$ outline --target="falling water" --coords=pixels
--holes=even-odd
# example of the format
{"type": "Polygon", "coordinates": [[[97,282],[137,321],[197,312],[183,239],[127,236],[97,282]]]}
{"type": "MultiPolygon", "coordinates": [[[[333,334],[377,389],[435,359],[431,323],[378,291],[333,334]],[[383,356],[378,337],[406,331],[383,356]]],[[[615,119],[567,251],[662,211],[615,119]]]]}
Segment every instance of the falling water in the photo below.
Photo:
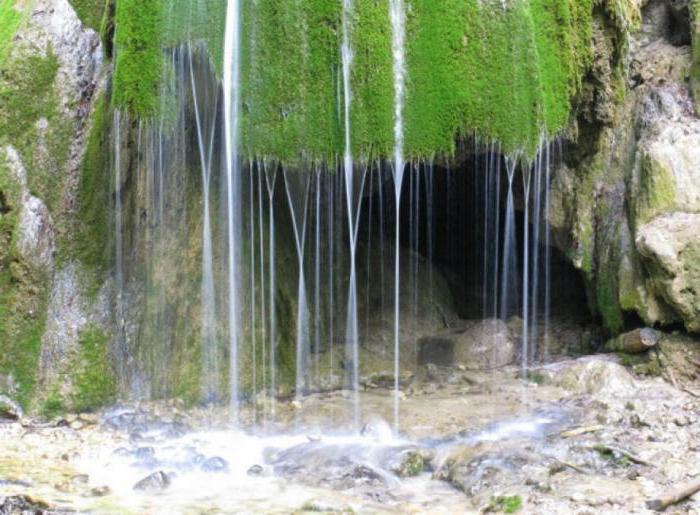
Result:
{"type": "Polygon", "coordinates": [[[513,188],[513,182],[517,165],[517,159],[510,157],[506,157],[506,169],[508,181],[508,187],[506,213],[503,244],[503,254],[501,276],[500,318],[506,320],[514,312],[513,305],[517,303],[517,295],[512,292],[510,288],[517,289],[517,262],[516,251],[517,245],[516,241],[515,212],[513,188]]]}
{"type": "Polygon", "coordinates": [[[269,256],[269,300],[270,305],[269,322],[269,334],[270,378],[270,414],[274,419],[275,413],[275,398],[277,385],[276,380],[277,376],[276,359],[277,347],[276,340],[277,336],[276,317],[275,250],[274,196],[277,174],[277,168],[273,166],[272,171],[264,162],[262,163],[268,197],[268,216],[269,220],[268,224],[269,256]]]}
{"type": "Polygon", "coordinates": [[[550,157],[548,152],[547,157],[547,161],[545,169],[545,211],[544,215],[545,223],[545,270],[544,313],[544,329],[543,327],[544,339],[543,345],[544,347],[544,359],[548,359],[549,345],[550,315],[551,303],[551,237],[550,214],[550,198],[551,178],[550,157]]]}
{"type": "Polygon", "coordinates": [[[250,265],[249,269],[250,275],[250,338],[252,350],[252,391],[257,393],[258,366],[257,339],[257,317],[256,294],[256,282],[255,274],[256,270],[255,241],[256,220],[255,215],[254,164],[252,159],[249,163],[249,207],[250,245],[250,265]]]}
{"type": "Polygon", "coordinates": [[[238,358],[238,311],[239,305],[237,272],[239,247],[235,224],[239,222],[238,213],[240,209],[240,168],[238,155],[239,137],[240,71],[240,13],[239,0],[228,0],[226,20],[224,51],[224,69],[223,74],[226,164],[228,241],[228,299],[230,362],[230,374],[229,379],[231,416],[234,423],[238,422],[239,397],[238,358]]]}
{"type": "Polygon", "coordinates": [[[524,204],[524,218],[523,231],[524,235],[523,248],[523,268],[522,291],[522,372],[523,378],[527,378],[529,351],[529,332],[528,328],[529,312],[529,274],[530,276],[529,261],[530,248],[529,241],[529,200],[532,175],[532,167],[528,165],[522,165],[523,182],[524,204]]]}
{"type": "Polygon", "coordinates": [[[317,383],[320,381],[320,360],[319,362],[321,339],[321,225],[322,221],[321,214],[321,192],[322,188],[321,175],[321,170],[319,167],[315,173],[315,212],[314,265],[314,377],[317,383]]]}
{"type": "Polygon", "coordinates": [[[119,111],[115,109],[113,122],[114,152],[114,186],[115,208],[115,277],[116,305],[116,319],[118,339],[118,346],[121,354],[120,359],[120,363],[125,364],[128,354],[126,347],[126,340],[124,332],[125,326],[123,303],[124,288],[123,269],[123,241],[122,206],[121,151],[121,116],[119,111]]]}
{"type": "Polygon", "coordinates": [[[392,32],[392,46],[394,93],[394,143],[393,170],[394,176],[396,213],[395,220],[395,267],[394,290],[394,429],[397,434],[400,428],[399,410],[400,334],[399,336],[400,324],[399,304],[400,298],[400,256],[399,252],[400,240],[400,201],[404,170],[404,132],[403,117],[406,69],[405,64],[405,14],[403,0],[390,0],[390,16],[392,32]]]}
{"type": "MultiPolygon", "coordinates": [[[[216,326],[216,307],[214,283],[212,237],[210,204],[212,160],[215,135],[216,115],[214,114],[207,127],[204,127],[203,117],[200,111],[199,101],[195,78],[192,56],[192,49],[190,49],[189,58],[190,79],[193,99],[197,132],[197,138],[202,179],[203,199],[202,269],[201,305],[202,311],[202,370],[206,371],[202,376],[202,395],[205,402],[215,402],[218,397],[219,375],[219,366],[217,357],[216,326]]],[[[213,114],[217,112],[218,95],[215,95],[213,114]]]]}
{"type": "Polygon", "coordinates": [[[296,373],[295,394],[298,399],[306,394],[309,386],[309,380],[308,376],[310,348],[309,333],[309,317],[304,266],[305,247],[309,198],[311,179],[311,173],[299,171],[290,172],[283,170],[287,197],[290,208],[299,269],[297,299],[296,358],[296,373]]]}
{"type": "Polygon", "coordinates": [[[549,145],[544,145],[537,157],[534,172],[533,198],[534,202],[533,209],[533,231],[532,254],[533,258],[532,271],[532,292],[531,296],[532,300],[530,312],[531,316],[530,327],[530,362],[534,363],[537,357],[537,351],[539,344],[538,334],[539,302],[540,255],[541,251],[540,233],[542,200],[542,177],[544,168],[547,164],[549,153],[549,145]]]}
{"type": "MultiPolygon", "coordinates": [[[[343,32],[341,49],[343,84],[345,139],[344,162],[344,171],[350,244],[350,277],[348,297],[346,334],[346,356],[350,366],[350,386],[353,393],[353,408],[355,425],[359,426],[359,345],[357,305],[356,262],[356,253],[357,235],[356,218],[359,218],[359,206],[355,215],[354,167],[352,153],[351,130],[351,105],[352,101],[351,74],[352,63],[354,56],[350,40],[350,19],[353,7],[353,0],[343,0],[342,28],[343,32]]],[[[360,193],[358,205],[362,198],[360,193]]]]}
{"type": "MultiPolygon", "coordinates": [[[[267,330],[266,321],[267,310],[266,305],[265,282],[265,254],[264,221],[263,198],[263,189],[262,178],[263,172],[258,162],[257,169],[258,217],[259,261],[259,272],[261,284],[260,288],[261,306],[261,334],[262,374],[263,378],[262,383],[262,388],[266,393],[268,376],[266,368],[267,366],[267,354],[265,342],[267,330]]],[[[267,423],[267,409],[264,414],[267,423]]]]}

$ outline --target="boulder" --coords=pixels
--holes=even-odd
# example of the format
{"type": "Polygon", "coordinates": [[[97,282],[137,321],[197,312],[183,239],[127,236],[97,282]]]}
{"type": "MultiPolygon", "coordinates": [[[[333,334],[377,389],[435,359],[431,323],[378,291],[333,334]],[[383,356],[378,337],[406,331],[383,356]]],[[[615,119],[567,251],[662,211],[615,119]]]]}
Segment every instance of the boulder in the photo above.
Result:
{"type": "Polygon", "coordinates": [[[13,420],[17,420],[21,418],[23,414],[22,408],[8,397],[0,394],[0,419],[13,420]]]}
{"type": "Polygon", "coordinates": [[[516,345],[511,331],[504,321],[497,319],[487,319],[476,323],[465,331],[456,339],[454,353],[456,362],[464,365],[467,369],[478,370],[487,370],[502,367],[514,363],[516,355],[516,345]]]}
{"type": "Polygon", "coordinates": [[[633,377],[626,368],[612,360],[601,356],[591,356],[574,360],[562,362],[540,368],[538,372],[542,378],[543,383],[555,385],[578,394],[603,394],[607,396],[625,396],[634,392],[636,388],[635,381],[633,377]]]}
{"type": "Polygon", "coordinates": [[[134,490],[148,492],[152,493],[162,491],[168,488],[171,482],[170,477],[168,474],[162,471],[157,471],[142,479],[135,484],[133,488],[134,490]]]}
{"type": "Polygon", "coordinates": [[[642,256],[650,275],[649,286],[671,306],[682,318],[687,330],[691,332],[700,332],[700,214],[676,212],[660,216],[639,229],[635,245],[642,256]]]}

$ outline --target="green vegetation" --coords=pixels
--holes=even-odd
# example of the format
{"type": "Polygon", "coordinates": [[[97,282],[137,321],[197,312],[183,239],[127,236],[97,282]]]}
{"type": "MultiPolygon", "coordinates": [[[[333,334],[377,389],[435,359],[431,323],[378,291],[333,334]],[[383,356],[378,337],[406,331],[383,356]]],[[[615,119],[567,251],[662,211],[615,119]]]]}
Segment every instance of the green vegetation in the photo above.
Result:
{"type": "MultiPolygon", "coordinates": [[[[501,142],[504,150],[531,157],[545,136],[556,133],[568,126],[571,101],[580,91],[583,77],[591,60],[593,0],[525,0],[503,4],[494,0],[415,0],[407,11],[407,72],[405,153],[409,159],[453,154],[456,136],[475,133],[501,142]]],[[[344,152],[341,47],[343,32],[341,3],[331,0],[292,1],[262,0],[243,4],[241,41],[242,147],[244,155],[271,158],[294,166],[310,162],[333,163],[344,152]]],[[[191,0],[159,0],[147,3],[134,0],[123,0],[116,7],[116,59],[113,104],[145,119],[159,114],[158,91],[167,96],[164,50],[181,42],[202,43],[207,49],[219,76],[222,72],[225,6],[207,10],[191,0]]],[[[352,72],[351,138],[354,157],[368,159],[389,156],[393,145],[394,98],[390,23],[387,2],[357,0],[350,16],[350,38],[353,49],[352,72]]],[[[626,13],[620,2],[607,2],[615,6],[612,12],[626,13]]]]}
{"type": "Polygon", "coordinates": [[[79,333],[79,348],[76,362],[70,371],[74,387],[74,391],[71,398],[71,409],[79,412],[91,410],[102,407],[111,403],[116,399],[117,389],[115,374],[112,368],[108,352],[110,336],[98,327],[88,326],[79,333]]]}
{"type": "MultiPolygon", "coordinates": [[[[10,142],[14,145],[25,167],[34,173],[27,173],[27,187],[31,193],[55,202],[61,191],[53,180],[62,180],[60,175],[54,174],[54,160],[60,160],[68,151],[62,144],[63,130],[46,136],[45,142],[49,159],[37,160],[35,149],[37,138],[37,120],[43,118],[50,124],[58,120],[53,84],[57,70],[57,60],[50,47],[46,57],[23,56],[19,45],[17,52],[5,52],[0,64],[0,338],[4,346],[0,358],[0,373],[10,375],[19,386],[17,400],[27,407],[35,387],[37,366],[45,320],[46,292],[44,275],[18,256],[15,246],[21,206],[22,187],[17,177],[11,174],[5,155],[4,145],[10,142]]],[[[1,4],[0,13],[7,20],[9,5],[6,1],[1,4]]]]}
{"type": "Polygon", "coordinates": [[[105,11],[106,11],[107,0],[69,0],[69,2],[72,6],[83,24],[88,27],[100,32],[105,11]]]}
{"type": "Polygon", "coordinates": [[[114,67],[112,103],[115,107],[126,110],[140,117],[149,118],[156,114],[158,93],[163,66],[161,48],[161,42],[163,27],[163,0],[150,0],[146,2],[139,0],[121,0],[117,3],[116,14],[116,26],[115,43],[117,51],[114,67]]]}
{"type": "Polygon", "coordinates": [[[68,254],[79,259],[85,266],[86,273],[90,274],[90,292],[95,293],[100,283],[98,279],[108,268],[110,261],[110,249],[105,236],[111,229],[110,208],[112,204],[110,196],[109,136],[110,130],[110,120],[107,102],[102,96],[96,102],[92,118],[92,126],[88,135],[85,153],[82,161],[78,194],[78,216],[72,231],[72,246],[68,254]]]}
{"type": "Polygon", "coordinates": [[[493,497],[485,511],[490,512],[501,512],[509,514],[518,512],[522,506],[522,501],[521,496],[515,495],[513,496],[501,496],[493,497]]]}
{"type": "Polygon", "coordinates": [[[14,8],[15,0],[0,0],[0,65],[2,65],[9,48],[9,44],[23,17],[22,13],[14,8]]]}
{"type": "Polygon", "coordinates": [[[46,398],[41,405],[40,410],[41,415],[47,418],[52,418],[57,416],[65,412],[66,410],[64,403],[60,396],[56,391],[52,391],[46,398]]]}

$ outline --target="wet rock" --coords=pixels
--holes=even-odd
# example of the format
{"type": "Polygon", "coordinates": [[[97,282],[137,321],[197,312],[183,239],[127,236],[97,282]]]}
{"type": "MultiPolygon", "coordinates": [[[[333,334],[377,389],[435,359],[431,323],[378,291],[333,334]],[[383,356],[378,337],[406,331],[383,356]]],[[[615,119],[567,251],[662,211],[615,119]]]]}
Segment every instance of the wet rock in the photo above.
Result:
{"type": "Polygon", "coordinates": [[[398,476],[403,478],[408,477],[414,477],[419,475],[426,470],[430,461],[431,457],[427,452],[417,449],[407,449],[394,456],[390,464],[390,469],[398,476]]]}
{"type": "Polygon", "coordinates": [[[166,489],[170,486],[171,482],[170,476],[166,473],[162,471],[158,471],[142,479],[135,484],[133,488],[134,490],[148,492],[152,493],[162,491],[166,489]]]}
{"type": "Polygon", "coordinates": [[[229,466],[227,461],[220,457],[211,457],[203,461],[200,466],[203,471],[219,473],[229,471],[229,466]]]}
{"type": "Polygon", "coordinates": [[[264,468],[260,465],[257,464],[252,466],[247,470],[247,475],[250,476],[259,476],[263,475],[264,471],[264,468]]]}
{"type": "Polygon", "coordinates": [[[489,498],[495,492],[522,483],[522,470],[527,466],[539,465],[543,461],[542,457],[534,454],[516,445],[507,446],[502,443],[496,444],[482,444],[458,449],[449,456],[442,467],[437,473],[437,477],[448,481],[454,486],[471,497],[478,497],[489,498]]]}
{"type": "Polygon", "coordinates": [[[0,515],[14,515],[18,514],[25,515],[46,515],[59,512],[52,511],[50,506],[44,501],[25,495],[20,495],[16,496],[0,497],[0,515]]]}
{"type": "Polygon", "coordinates": [[[100,487],[95,487],[90,490],[91,495],[95,497],[103,497],[109,495],[111,491],[109,487],[107,486],[98,486],[100,487]]]}
{"type": "Polygon", "coordinates": [[[487,370],[501,367],[513,363],[515,359],[515,342],[510,329],[502,320],[491,319],[478,322],[461,334],[455,343],[455,360],[471,370],[487,370]]]}
{"type": "Polygon", "coordinates": [[[608,396],[627,396],[635,391],[635,381],[631,374],[622,366],[611,359],[601,356],[592,356],[576,360],[563,362],[540,368],[537,372],[543,383],[552,384],[576,393],[595,394],[602,393],[608,396]]]}
{"type": "Polygon", "coordinates": [[[318,443],[306,443],[271,454],[268,458],[273,467],[275,474],[309,486],[333,488],[339,490],[368,487],[379,495],[383,495],[384,491],[391,482],[393,476],[382,468],[374,459],[370,447],[356,444],[340,445],[325,445],[318,443]]]}
{"type": "Polygon", "coordinates": [[[0,419],[13,420],[19,420],[23,415],[22,408],[8,397],[4,395],[0,395],[0,419]]]}
{"type": "Polygon", "coordinates": [[[155,449],[152,447],[138,447],[134,453],[134,457],[139,460],[152,460],[155,456],[155,449]]]}

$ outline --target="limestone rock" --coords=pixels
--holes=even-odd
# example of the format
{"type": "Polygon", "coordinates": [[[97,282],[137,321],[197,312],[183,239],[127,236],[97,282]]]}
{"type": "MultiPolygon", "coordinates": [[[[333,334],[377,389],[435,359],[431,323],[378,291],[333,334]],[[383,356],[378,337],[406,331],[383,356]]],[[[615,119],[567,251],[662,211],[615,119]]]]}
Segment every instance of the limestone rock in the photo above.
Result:
{"type": "Polygon", "coordinates": [[[590,394],[603,394],[607,396],[624,396],[633,393],[635,389],[635,381],[631,374],[621,365],[611,360],[598,356],[592,356],[571,361],[563,362],[544,367],[539,370],[544,382],[555,385],[575,393],[590,394]]]}
{"type": "Polygon", "coordinates": [[[9,145],[5,149],[6,159],[11,172],[19,186],[20,195],[20,214],[15,246],[20,257],[37,270],[48,272],[52,269],[56,237],[54,225],[49,211],[44,203],[38,198],[30,194],[27,185],[27,173],[19,155],[15,148],[9,145]]]}
{"type": "Polygon", "coordinates": [[[639,229],[636,244],[651,273],[650,285],[681,315],[687,329],[692,332],[700,332],[700,214],[686,213],[672,213],[659,217],[639,229]]]}
{"type": "Polygon", "coordinates": [[[486,370],[501,367],[513,363],[515,359],[516,345],[510,329],[504,321],[497,319],[487,319],[477,323],[460,335],[456,341],[455,350],[455,361],[462,364],[468,369],[486,370]]]}

